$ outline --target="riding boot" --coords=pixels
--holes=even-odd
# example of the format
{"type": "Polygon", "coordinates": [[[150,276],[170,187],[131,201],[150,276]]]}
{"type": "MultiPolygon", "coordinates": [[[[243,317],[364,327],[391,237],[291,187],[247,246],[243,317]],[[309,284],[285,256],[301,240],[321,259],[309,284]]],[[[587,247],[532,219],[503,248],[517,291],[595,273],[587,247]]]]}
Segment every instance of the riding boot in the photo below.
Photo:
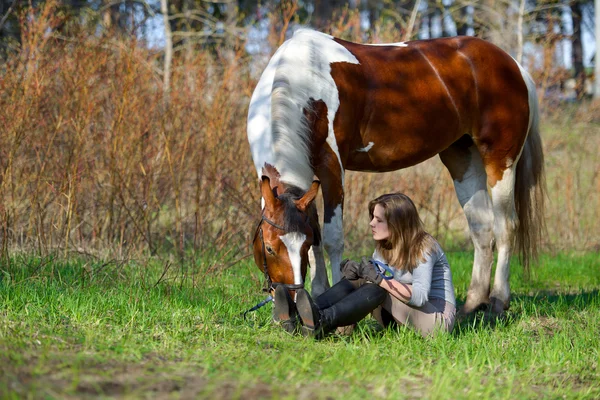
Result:
{"type": "Polygon", "coordinates": [[[342,279],[337,283],[315,298],[314,301],[315,305],[320,309],[325,309],[332,306],[351,293],[356,289],[348,279],[342,279]]]}
{"type": "Polygon", "coordinates": [[[300,322],[295,303],[291,297],[288,290],[283,286],[281,285],[276,287],[274,297],[273,318],[275,322],[280,324],[283,329],[290,333],[295,333],[300,322]]]}
{"type": "Polygon", "coordinates": [[[302,289],[297,292],[296,306],[303,323],[302,330],[302,334],[305,336],[320,338],[333,331],[336,327],[354,324],[361,320],[384,301],[387,291],[376,284],[369,283],[363,285],[332,306],[321,310],[317,306],[312,300],[308,292],[302,289]]]}

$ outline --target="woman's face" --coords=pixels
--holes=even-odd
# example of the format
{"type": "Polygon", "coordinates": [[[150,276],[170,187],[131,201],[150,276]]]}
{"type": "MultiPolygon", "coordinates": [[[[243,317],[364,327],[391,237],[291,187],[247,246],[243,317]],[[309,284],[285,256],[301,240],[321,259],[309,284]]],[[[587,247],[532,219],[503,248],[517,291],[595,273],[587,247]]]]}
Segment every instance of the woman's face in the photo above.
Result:
{"type": "Polygon", "coordinates": [[[390,235],[384,209],[381,205],[377,204],[374,208],[373,213],[373,218],[369,224],[371,228],[374,240],[380,241],[388,239],[390,235]]]}

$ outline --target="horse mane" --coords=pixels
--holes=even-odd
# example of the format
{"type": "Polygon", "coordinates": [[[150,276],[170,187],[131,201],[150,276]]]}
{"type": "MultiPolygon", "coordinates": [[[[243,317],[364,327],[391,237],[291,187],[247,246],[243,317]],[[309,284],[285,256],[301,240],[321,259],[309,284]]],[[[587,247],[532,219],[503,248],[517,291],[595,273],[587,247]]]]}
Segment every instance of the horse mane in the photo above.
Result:
{"type": "Polygon", "coordinates": [[[323,72],[320,67],[323,63],[319,50],[319,41],[330,39],[328,35],[308,29],[300,29],[294,33],[293,37],[287,41],[275,73],[271,98],[271,127],[276,158],[276,163],[281,174],[281,182],[307,190],[314,176],[314,169],[311,162],[310,151],[312,139],[310,127],[306,115],[312,112],[309,102],[310,98],[310,93],[314,93],[315,88],[326,88],[329,84],[322,78],[323,72]]]}

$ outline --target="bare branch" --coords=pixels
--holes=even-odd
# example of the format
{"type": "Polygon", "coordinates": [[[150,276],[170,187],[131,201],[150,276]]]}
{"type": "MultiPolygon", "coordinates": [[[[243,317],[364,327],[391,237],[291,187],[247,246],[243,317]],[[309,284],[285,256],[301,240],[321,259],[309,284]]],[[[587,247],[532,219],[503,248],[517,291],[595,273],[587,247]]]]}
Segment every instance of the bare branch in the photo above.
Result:
{"type": "Polygon", "coordinates": [[[9,17],[15,7],[19,4],[20,0],[14,0],[12,4],[9,8],[7,12],[2,18],[0,21],[0,29],[1,31],[5,23],[9,17]]]}

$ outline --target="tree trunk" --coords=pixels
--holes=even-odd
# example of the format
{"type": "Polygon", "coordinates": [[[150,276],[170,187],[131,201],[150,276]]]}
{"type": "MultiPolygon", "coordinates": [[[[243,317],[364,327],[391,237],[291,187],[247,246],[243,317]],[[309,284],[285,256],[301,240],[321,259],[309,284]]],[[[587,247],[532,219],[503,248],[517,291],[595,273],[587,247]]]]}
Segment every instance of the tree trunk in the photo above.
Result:
{"type": "Polygon", "coordinates": [[[595,0],[595,32],[596,46],[595,59],[594,88],[594,99],[600,99],[600,0],[595,0]]]}
{"type": "MultiPolygon", "coordinates": [[[[435,35],[434,30],[433,28],[437,18],[439,11],[436,5],[434,5],[434,10],[430,13],[429,14],[429,38],[432,39],[436,37],[438,37],[439,36],[435,35]]],[[[443,23],[442,19],[441,21],[440,19],[441,23],[443,23]]]]}
{"type": "Polygon", "coordinates": [[[344,2],[337,0],[314,0],[314,11],[315,25],[317,29],[321,30],[325,30],[329,26],[333,16],[335,10],[339,9],[344,2]]]}
{"type": "Polygon", "coordinates": [[[403,41],[411,40],[412,37],[416,19],[418,11],[420,6],[421,0],[416,0],[413,5],[413,6],[408,26],[404,35],[403,41]]]}
{"type": "Polygon", "coordinates": [[[572,45],[572,62],[574,70],[574,78],[576,83],[575,90],[578,99],[584,94],[585,82],[586,77],[583,62],[583,52],[581,23],[582,19],[582,9],[581,4],[578,0],[570,4],[572,15],[573,24],[572,45]]]}
{"type": "Polygon", "coordinates": [[[519,63],[522,63],[524,42],[523,44],[523,21],[524,17],[525,7],[526,0],[520,0],[519,12],[518,16],[517,27],[517,54],[516,58],[519,63]]]}
{"type": "Polygon", "coordinates": [[[376,0],[367,0],[367,5],[369,17],[369,30],[373,35],[375,28],[375,26],[379,18],[379,14],[378,3],[376,0]]]}
{"type": "Polygon", "coordinates": [[[168,95],[170,88],[170,83],[171,67],[173,48],[172,36],[171,27],[169,19],[168,5],[167,0],[161,0],[160,2],[161,12],[163,15],[165,42],[164,68],[163,73],[163,91],[165,96],[165,100],[168,100],[168,95]]]}
{"type": "Polygon", "coordinates": [[[457,35],[460,36],[464,36],[468,34],[468,30],[469,26],[468,21],[469,16],[468,13],[468,7],[467,5],[463,5],[460,10],[460,16],[458,20],[456,21],[457,27],[457,35]]]}
{"type": "Polygon", "coordinates": [[[449,37],[454,36],[451,34],[453,33],[448,30],[449,26],[447,19],[452,17],[449,14],[448,9],[445,3],[443,1],[441,4],[442,9],[441,12],[441,19],[442,37],[449,37]]]}
{"type": "Polygon", "coordinates": [[[501,11],[501,2],[496,2],[496,0],[484,0],[474,5],[476,11],[474,11],[476,23],[476,35],[497,45],[500,45],[504,38],[502,38],[502,25],[503,23],[501,11]]]}

